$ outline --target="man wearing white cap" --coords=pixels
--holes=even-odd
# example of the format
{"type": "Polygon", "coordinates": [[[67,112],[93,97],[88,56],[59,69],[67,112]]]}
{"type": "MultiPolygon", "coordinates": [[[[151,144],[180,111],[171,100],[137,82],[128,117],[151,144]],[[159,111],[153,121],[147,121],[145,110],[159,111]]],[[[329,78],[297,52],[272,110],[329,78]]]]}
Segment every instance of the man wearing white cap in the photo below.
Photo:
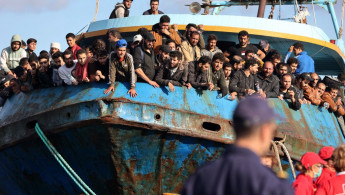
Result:
{"type": "Polygon", "coordinates": [[[131,44],[130,48],[130,52],[133,56],[134,52],[134,49],[141,44],[142,38],[143,37],[139,34],[135,35],[133,38],[133,42],[131,44]]]}
{"type": "Polygon", "coordinates": [[[52,42],[50,48],[50,52],[49,52],[52,57],[57,51],[59,51],[61,52],[60,45],[60,43],[56,42],[52,42]]]}

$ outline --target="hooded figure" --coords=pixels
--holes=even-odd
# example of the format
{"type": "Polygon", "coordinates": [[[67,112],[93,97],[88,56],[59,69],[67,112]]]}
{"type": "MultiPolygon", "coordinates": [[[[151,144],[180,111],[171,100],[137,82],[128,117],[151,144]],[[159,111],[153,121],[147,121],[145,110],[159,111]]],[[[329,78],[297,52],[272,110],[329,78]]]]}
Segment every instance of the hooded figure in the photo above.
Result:
{"type": "Polygon", "coordinates": [[[18,35],[14,35],[11,40],[11,45],[8,47],[2,50],[1,56],[0,67],[7,73],[8,73],[12,70],[18,66],[19,66],[19,62],[21,58],[26,57],[27,57],[27,54],[25,50],[21,48],[21,42],[22,40],[20,36],[18,35]],[[19,47],[18,45],[19,42],[19,47]],[[17,41],[17,45],[16,43],[17,41]]]}
{"type": "Polygon", "coordinates": [[[109,19],[116,18],[128,17],[129,15],[130,4],[129,7],[125,7],[127,6],[124,4],[128,4],[125,2],[129,1],[131,2],[134,0],[124,0],[123,3],[117,3],[115,6],[114,10],[112,11],[110,16],[109,19]]]}

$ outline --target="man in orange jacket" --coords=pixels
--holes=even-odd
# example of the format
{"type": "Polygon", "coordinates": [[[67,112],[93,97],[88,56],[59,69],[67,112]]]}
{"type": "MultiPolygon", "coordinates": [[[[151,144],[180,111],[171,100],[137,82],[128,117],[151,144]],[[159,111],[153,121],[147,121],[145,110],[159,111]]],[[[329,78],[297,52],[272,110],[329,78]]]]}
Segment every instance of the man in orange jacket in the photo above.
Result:
{"type": "Polygon", "coordinates": [[[180,45],[181,43],[181,39],[177,32],[175,30],[171,29],[169,29],[170,21],[170,20],[169,16],[165,15],[163,15],[160,19],[159,25],[157,29],[153,29],[153,30],[152,34],[154,35],[156,42],[154,42],[154,51],[157,55],[158,54],[160,47],[169,39],[170,39],[174,40],[177,45],[180,45]]]}

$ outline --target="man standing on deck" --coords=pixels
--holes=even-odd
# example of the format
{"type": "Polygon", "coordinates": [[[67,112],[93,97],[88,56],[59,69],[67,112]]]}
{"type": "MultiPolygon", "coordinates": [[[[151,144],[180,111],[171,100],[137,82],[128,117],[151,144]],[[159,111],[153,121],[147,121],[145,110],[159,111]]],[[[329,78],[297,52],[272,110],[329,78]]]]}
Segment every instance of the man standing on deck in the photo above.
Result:
{"type": "Polygon", "coordinates": [[[138,82],[146,82],[155,87],[155,88],[160,86],[154,81],[153,80],[155,75],[156,57],[153,51],[153,46],[155,39],[151,32],[146,32],[143,37],[143,41],[142,45],[135,48],[134,53],[134,62],[135,72],[138,76],[138,82]]]}
{"type": "Polygon", "coordinates": [[[143,15],[152,15],[165,14],[162,11],[158,10],[159,2],[159,0],[150,0],[150,5],[151,9],[148,10],[143,13],[143,15]]]}
{"type": "Polygon", "coordinates": [[[129,10],[131,6],[133,0],[123,0],[123,3],[117,3],[115,6],[114,10],[112,11],[110,16],[109,19],[115,18],[119,18],[128,17],[129,15],[129,10]]]}
{"type": "Polygon", "coordinates": [[[20,59],[24,57],[27,57],[27,55],[26,51],[22,48],[21,49],[22,40],[20,36],[18,35],[14,35],[11,40],[11,45],[8,47],[2,50],[1,55],[0,66],[0,70],[4,71],[7,74],[13,75],[12,69],[13,71],[19,64],[20,59]]]}
{"type": "Polygon", "coordinates": [[[113,28],[109,29],[107,33],[109,44],[108,48],[108,52],[109,54],[114,51],[116,50],[116,42],[121,39],[122,39],[122,37],[120,33],[117,29],[113,28]]]}
{"type": "Polygon", "coordinates": [[[230,58],[235,55],[240,55],[243,59],[245,56],[246,51],[251,50],[253,50],[255,53],[261,60],[265,58],[265,53],[257,48],[257,47],[249,43],[250,39],[248,32],[243,30],[244,31],[240,31],[238,35],[239,44],[238,44],[233,47],[231,47],[226,51],[224,53],[226,57],[230,58]]]}
{"type": "Polygon", "coordinates": [[[180,45],[181,43],[181,39],[180,37],[174,29],[169,28],[170,22],[170,17],[166,15],[164,15],[160,17],[160,21],[159,23],[154,25],[152,33],[155,39],[154,46],[154,51],[157,55],[160,47],[165,44],[168,39],[170,39],[174,40],[177,45],[180,45]]]}
{"type": "Polygon", "coordinates": [[[217,160],[200,167],[195,174],[191,176],[185,184],[182,191],[182,195],[211,195],[215,194],[220,195],[230,194],[243,195],[252,195],[259,194],[274,195],[276,194],[285,195],[294,193],[288,181],[282,179],[278,179],[276,175],[268,168],[262,165],[259,157],[265,154],[269,149],[277,126],[275,122],[276,115],[265,100],[256,96],[250,96],[239,102],[234,112],[233,117],[233,125],[236,136],[235,143],[227,148],[224,154],[217,160]]]}
{"type": "Polygon", "coordinates": [[[308,52],[304,51],[304,46],[302,43],[298,42],[297,42],[292,46],[290,47],[288,53],[287,52],[285,59],[285,63],[289,59],[292,52],[293,52],[295,56],[298,60],[298,64],[297,68],[295,72],[295,75],[306,73],[315,72],[314,61],[307,53],[308,52]]]}
{"type": "Polygon", "coordinates": [[[79,47],[76,43],[76,36],[72,33],[68,33],[66,36],[66,41],[69,47],[67,49],[71,50],[72,51],[74,60],[78,59],[77,58],[77,54],[76,56],[77,51],[81,49],[81,47],[79,47]]]}

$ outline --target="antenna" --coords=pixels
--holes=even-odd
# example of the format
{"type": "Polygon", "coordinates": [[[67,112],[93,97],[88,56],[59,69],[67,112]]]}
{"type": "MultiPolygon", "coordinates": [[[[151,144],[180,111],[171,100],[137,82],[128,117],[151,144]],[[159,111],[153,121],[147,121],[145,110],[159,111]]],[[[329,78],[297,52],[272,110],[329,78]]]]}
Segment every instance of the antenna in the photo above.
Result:
{"type": "Polygon", "coordinates": [[[201,6],[198,2],[194,2],[190,4],[189,8],[192,13],[195,14],[199,13],[201,10],[201,6]]]}

